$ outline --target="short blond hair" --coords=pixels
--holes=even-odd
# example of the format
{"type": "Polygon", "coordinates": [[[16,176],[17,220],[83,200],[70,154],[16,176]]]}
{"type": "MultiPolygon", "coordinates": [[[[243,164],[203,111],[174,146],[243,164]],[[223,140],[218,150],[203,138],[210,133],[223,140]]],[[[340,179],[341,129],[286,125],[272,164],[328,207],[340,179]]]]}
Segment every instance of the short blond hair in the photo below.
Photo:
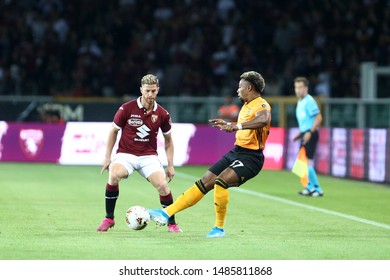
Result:
{"type": "Polygon", "coordinates": [[[146,85],[144,84],[151,85],[155,85],[159,86],[159,81],[157,77],[158,76],[156,76],[152,74],[148,74],[144,76],[141,80],[141,86],[146,85]]]}

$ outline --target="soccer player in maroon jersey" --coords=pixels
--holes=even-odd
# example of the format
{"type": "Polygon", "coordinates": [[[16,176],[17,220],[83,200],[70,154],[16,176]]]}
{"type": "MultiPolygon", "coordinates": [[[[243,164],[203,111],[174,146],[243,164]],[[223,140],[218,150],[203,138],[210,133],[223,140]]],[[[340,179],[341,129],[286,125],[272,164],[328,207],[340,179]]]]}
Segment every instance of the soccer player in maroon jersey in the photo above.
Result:
{"type": "MultiPolygon", "coordinates": [[[[106,217],[96,231],[105,231],[114,226],[115,222],[114,217],[115,204],[119,194],[119,183],[121,179],[125,179],[136,170],[152,184],[159,193],[161,205],[165,207],[173,204],[173,197],[167,183],[166,177],[170,183],[175,174],[173,163],[174,147],[171,135],[171,119],[169,114],[163,107],[156,103],[156,99],[159,89],[159,85],[158,78],[154,75],[148,74],[141,79],[141,96],[122,105],[115,114],[113,124],[108,136],[106,151],[104,161],[103,159],[101,173],[108,169],[109,175],[105,195],[106,217]],[[165,172],[157,154],[157,136],[160,128],[164,136],[167,159],[168,165],[165,172]],[[115,158],[111,160],[112,151],[116,142],[118,133],[121,129],[121,134],[118,148],[116,152],[115,158]]],[[[173,232],[182,232],[176,223],[173,215],[168,223],[168,231],[173,232]]]]}

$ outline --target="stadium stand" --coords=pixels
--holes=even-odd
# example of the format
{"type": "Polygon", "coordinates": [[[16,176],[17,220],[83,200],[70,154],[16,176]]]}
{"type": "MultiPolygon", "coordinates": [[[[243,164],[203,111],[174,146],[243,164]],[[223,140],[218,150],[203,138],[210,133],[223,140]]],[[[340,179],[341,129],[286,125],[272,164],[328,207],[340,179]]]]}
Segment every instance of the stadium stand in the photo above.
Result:
{"type": "Polygon", "coordinates": [[[167,96],[208,96],[236,90],[236,76],[248,69],[254,69],[265,74],[266,80],[271,80],[270,95],[293,95],[292,82],[294,76],[305,75],[312,81],[312,94],[334,97],[359,97],[359,64],[363,61],[374,61],[381,65],[390,65],[390,2],[386,0],[367,0],[283,1],[215,0],[211,1],[191,0],[117,0],[113,1],[59,0],[6,0],[0,2],[0,95],[34,95],[120,97],[127,94],[135,94],[140,76],[147,72],[157,73],[161,81],[161,94],[167,96]]]}

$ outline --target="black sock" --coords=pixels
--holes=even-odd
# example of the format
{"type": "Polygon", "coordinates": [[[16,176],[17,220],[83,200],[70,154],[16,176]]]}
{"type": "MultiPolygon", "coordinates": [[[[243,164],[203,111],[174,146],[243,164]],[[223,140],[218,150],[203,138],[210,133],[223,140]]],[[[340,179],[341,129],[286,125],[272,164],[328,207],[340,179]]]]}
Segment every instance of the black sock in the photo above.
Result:
{"type": "Polygon", "coordinates": [[[119,186],[112,186],[107,183],[106,188],[105,197],[106,217],[107,218],[115,219],[114,218],[114,212],[117,199],[119,195],[119,186]]]}
{"type": "MultiPolygon", "coordinates": [[[[163,196],[160,195],[160,202],[163,208],[165,208],[173,203],[173,197],[171,193],[167,194],[169,195],[163,196]]],[[[176,224],[175,220],[175,216],[173,214],[168,220],[168,224],[176,224]]]]}

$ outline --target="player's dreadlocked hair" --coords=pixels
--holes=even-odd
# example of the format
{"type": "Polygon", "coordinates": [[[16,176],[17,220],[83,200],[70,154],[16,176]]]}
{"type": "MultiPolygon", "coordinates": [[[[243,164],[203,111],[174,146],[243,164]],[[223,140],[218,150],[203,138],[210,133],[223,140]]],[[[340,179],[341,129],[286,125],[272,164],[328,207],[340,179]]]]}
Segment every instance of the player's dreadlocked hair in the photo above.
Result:
{"type": "Polygon", "coordinates": [[[264,89],[265,85],[265,81],[261,74],[258,73],[254,71],[247,71],[249,72],[244,72],[240,77],[240,79],[243,79],[252,84],[257,92],[261,93],[264,89]]]}
{"type": "Polygon", "coordinates": [[[157,77],[158,76],[156,76],[152,74],[148,74],[144,76],[141,80],[141,86],[146,85],[144,84],[151,85],[155,85],[159,86],[159,81],[157,77]]]}

